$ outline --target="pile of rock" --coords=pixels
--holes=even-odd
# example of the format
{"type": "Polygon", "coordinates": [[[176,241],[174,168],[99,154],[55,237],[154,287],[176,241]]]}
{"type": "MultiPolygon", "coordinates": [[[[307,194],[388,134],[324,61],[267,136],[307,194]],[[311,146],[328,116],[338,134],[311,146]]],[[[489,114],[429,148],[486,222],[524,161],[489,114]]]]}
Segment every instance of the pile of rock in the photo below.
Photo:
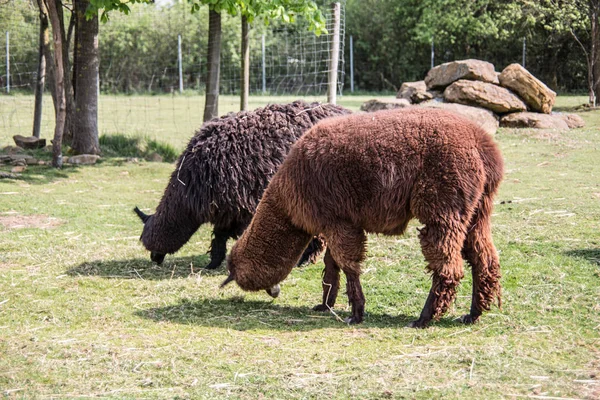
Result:
{"type": "Polygon", "coordinates": [[[443,108],[462,114],[478,123],[487,131],[493,134],[499,126],[508,127],[520,127],[554,129],[570,129],[584,126],[584,121],[576,114],[551,113],[556,98],[556,94],[519,64],[511,64],[500,73],[495,72],[493,64],[483,61],[470,59],[446,63],[433,68],[428,73],[424,81],[403,83],[395,100],[371,100],[360,107],[364,111],[374,111],[382,109],[399,108],[414,106],[443,108]]]}

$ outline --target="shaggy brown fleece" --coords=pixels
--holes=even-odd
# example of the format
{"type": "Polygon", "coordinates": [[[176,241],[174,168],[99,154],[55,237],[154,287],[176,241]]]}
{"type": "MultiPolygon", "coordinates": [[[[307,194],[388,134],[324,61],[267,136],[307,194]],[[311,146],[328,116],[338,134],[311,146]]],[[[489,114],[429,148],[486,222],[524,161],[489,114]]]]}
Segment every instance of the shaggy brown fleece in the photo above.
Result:
{"type": "Polygon", "coordinates": [[[233,248],[228,263],[230,275],[245,290],[267,289],[282,281],[289,273],[313,235],[322,233],[328,243],[323,284],[323,303],[315,309],[326,310],[334,305],[339,286],[339,269],[347,276],[347,294],[352,308],[351,323],[360,323],[363,319],[365,300],[360,283],[361,263],[365,257],[366,231],[393,235],[402,234],[413,217],[424,225],[419,234],[422,250],[432,276],[432,286],[420,318],[410,326],[422,327],[443,314],[454,300],[457,286],[463,275],[463,257],[472,265],[473,291],[471,312],[463,317],[465,323],[474,323],[496,298],[500,299],[500,266],[491,235],[490,220],[493,199],[503,175],[502,157],[492,138],[472,122],[443,110],[408,109],[332,118],[319,123],[297,142],[266,190],[251,224],[233,248]]]}
{"type": "MultiPolygon", "coordinates": [[[[259,201],[270,180],[286,157],[292,145],[310,128],[319,121],[326,118],[351,113],[347,109],[334,105],[298,101],[288,104],[274,104],[251,111],[243,111],[206,122],[190,141],[186,149],[181,155],[155,214],[149,216],[135,209],[145,225],[140,239],[151,254],[152,260],[160,264],[166,254],[174,253],[182,247],[203,223],[214,223],[213,238],[210,251],[211,260],[207,268],[211,269],[219,266],[226,257],[226,243],[229,238],[237,238],[249,224],[259,201]]],[[[323,247],[323,241],[316,238],[305,256],[306,260],[313,260],[323,247]]]]}

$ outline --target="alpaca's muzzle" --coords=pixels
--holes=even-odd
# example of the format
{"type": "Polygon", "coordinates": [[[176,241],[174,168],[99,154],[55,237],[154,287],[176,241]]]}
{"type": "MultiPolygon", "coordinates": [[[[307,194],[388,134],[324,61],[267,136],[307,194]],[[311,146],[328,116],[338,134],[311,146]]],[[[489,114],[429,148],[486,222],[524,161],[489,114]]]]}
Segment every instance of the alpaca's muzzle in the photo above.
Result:
{"type": "Polygon", "coordinates": [[[279,284],[276,285],[271,288],[267,289],[266,290],[266,291],[271,297],[276,298],[279,296],[281,290],[279,284]]]}

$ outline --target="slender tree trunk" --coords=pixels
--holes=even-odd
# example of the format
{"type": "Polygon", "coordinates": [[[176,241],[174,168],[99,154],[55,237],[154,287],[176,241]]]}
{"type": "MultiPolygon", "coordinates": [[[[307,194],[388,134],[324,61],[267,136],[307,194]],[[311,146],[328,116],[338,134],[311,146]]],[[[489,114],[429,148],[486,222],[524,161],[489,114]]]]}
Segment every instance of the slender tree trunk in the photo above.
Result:
{"type": "Polygon", "coordinates": [[[61,28],[61,22],[58,9],[61,5],[60,0],[45,0],[52,27],[54,47],[54,79],[57,102],[57,108],[54,138],[52,142],[53,150],[53,158],[52,165],[57,168],[62,168],[62,138],[64,132],[66,117],[65,76],[63,57],[63,31],[61,28]]]}
{"type": "Polygon", "coordinates": [[[591,105],[595,107],[600,96],[600,19],[599,21],[600,13],[600,0],[590,0],[591,37],[591,50],[590,54],[591,72],[591,79],[590,101],[591,105]]]}
{"type": "Polygon", "coordinates": [[[220,62],[221,40],[221,15],[213,10],[209,10],[209,29],[207,62],[208,66],[208,72],[206,82],[206,99],[203,120],[207,121],[218,116],[219,85],[220,79],[220,62]]]}
{"type": "Polygon", "coordinates": [[[100,150],[97,125],[98,105],[97,89],[98,85],[98,16],[86,20],[85,12],[89,4],[89,0],[74,0],[74,10],[76,17],[74,60],[73,68],[74,72],[75,106],[73,117],[73,138],[71,146],[76,153],[83,154],[99,154],[100,150]]]}
{"type": "Polygon", "coordinates": [[[250,65],[249,42],[249,37],[250,25],[247,20],[246,16],[242,15],[242,23],[241,58],[241,102],[240,109],[243,111],[248,110],[249,87],[250,73],[250,65]]]}
{"type": "Polygon", "coordinates": [[[68,30],[65,31],[63,7],[63,0],[52,0],[56,2],[60,25],[55,29],[60,29],[62,40],[63,69],[65,76],[64,85],[65,89],[66,115],[65,125],[63,138],[63,142],[70,145],[73,137],[73,130],[72,123],[74,116],[74,111],[75,107],[74,100],[74,93],[71,64],[69,58],[71,39],[75,21],[74,12],[70,15],[68,30]]]}
{"type": "Polygon", "coordinates": [[[37,80],[36,84],[35,93],[34,119],[32,135],[38,138],[40,137],[40,131],[42,115],[43,97],[43,93],[45,84],[46,70],[46,60],[45,53],[50,44],[49,31],[49,25],[48,16],[46,8],[43,4],[39,3],[38,4],[40,12],[39,14],[40,24],[39,39],[38,62],[37,80]]]}

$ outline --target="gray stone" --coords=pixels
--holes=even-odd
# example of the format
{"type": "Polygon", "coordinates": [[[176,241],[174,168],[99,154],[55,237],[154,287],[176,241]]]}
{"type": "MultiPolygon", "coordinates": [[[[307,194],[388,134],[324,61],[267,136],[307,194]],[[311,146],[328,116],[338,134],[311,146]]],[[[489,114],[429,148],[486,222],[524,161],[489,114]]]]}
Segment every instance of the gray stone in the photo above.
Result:
{"type": "Polygon", "coordinates": [[[568,130],[569,127],[566,121],[560,116],[555,114],[551,115],[542,113],[526,112],[519,112],[505,115],[500,119],[500,127],[519,128],[553,129],[562,130],[568,130]]]}
{"type": "Polygon", "coordinates": [[[100,157],[101,156],[89,154],[82,154],[80,155],[72,156],[68,158],[67,162],[70,164],[77,165],[91,165],[95,164],[100,157]]]}
{"type": "Polygon", "coordinates": [[[18,146],[6,146],[5,148],[4,146],[3,152],[10,155],[15,154],[23,153],[24,151],[24,149],[18,146]]]}
{"type": "Polygon", "coordinates": [[[14,135],[13,140],[15,141],[16,145],[24,149],[37,149],[42,148],[46,146],[46,139],[38,138],[34,136],[30,136],[26,137],[21,135],[14,135]]]}
{"type": "Polygon", "coordinates": [[[583,127],[585,126],[585,122],[582,117],[576,114],[556,113],[551,114],[555,115],[561,118],[566,122],[570,129],[574,129],[583,127]]]}
{"type": "Polygon", "coordinates": [[[445,63],[430,69],[425,79],[425,83],[428,89],[439,89],[447,87],[454,82],[462,79],[475,80],[491,83],[498,83],[498,78],[494,68],[493,64],[484,61],[472,59],[468,59],[445,63]]]}
{"type": "Polygon", "coordinates": [[[486,109],[459,104],[436,101],[429,101],[419,104],[419,107],[423,107],[438,108],[447,110],[463,116],[479,125],[481,127],[489,134],[494,135],[499,127],[499,122],[497,116],[492,112],[486,109]]]}
{"type": "Polygon", "coordinates": [[[163,157],[159,154],[155,152],[153,152],[146,157],[146,160],[152,162],[163,162],[163,157]]]}
{"type": "Polygon", "coordinates": [[[405,99],[412,103],[419,103],[433,99],[442,96],[441,92],[437,91],[428,91],[424,81],[418,81],[416,82],[404,82],[396,96],[396,98],[405,99]]]}
{"type": "Polygon", "coordinates": [[[446,88],[444,92],[444,98],[449,102],[457,103],[485,108],[500,114],[519,111],[525,111],[527,108],[525,103],[517,96],[507,89],[490,83],[479,81],[459,80],[446,88]]]}
{"type": "Polygon", "coordinates": [[[373,112],[383,110],[410,107],[410,102],[405,99],[372,99],[362,104],[360,108],[361,111],[369,112],[373,112]]]}

